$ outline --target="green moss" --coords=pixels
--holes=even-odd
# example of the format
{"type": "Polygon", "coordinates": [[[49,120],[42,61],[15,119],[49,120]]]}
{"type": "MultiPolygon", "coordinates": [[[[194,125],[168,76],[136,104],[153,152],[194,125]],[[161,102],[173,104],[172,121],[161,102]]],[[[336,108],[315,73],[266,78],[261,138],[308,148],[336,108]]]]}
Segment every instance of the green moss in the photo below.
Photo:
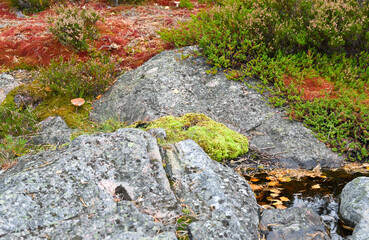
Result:
{"type": "Polygon", "coordinates": [[[214,121],[205,115],[201,114],[187,114],[181,117],[175,117],[171,116],[163,117],[153,122],[149,122],[145,128],[147,129],[162,128],[166,130],[167,138],[162,144],[178,142],[187,139],[192,139],[213,159],[217,161],[221,161],[225,159],[230,159],[247,153],[248,149],[248,141],[246,137],[228,128],[223,124],[214,121]]]}

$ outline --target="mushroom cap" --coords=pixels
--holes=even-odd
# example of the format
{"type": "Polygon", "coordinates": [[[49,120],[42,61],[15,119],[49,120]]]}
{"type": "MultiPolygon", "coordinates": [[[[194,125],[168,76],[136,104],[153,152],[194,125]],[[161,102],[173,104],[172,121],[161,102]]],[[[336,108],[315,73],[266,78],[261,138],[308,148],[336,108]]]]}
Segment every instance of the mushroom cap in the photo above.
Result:
{"type": "Polygon", "coordinates": [[[74,98],[76,99],[72,99],[71,102],[73,105],[78,106],[82,106],[85,102],[86,101],[82,98],[74,98]]]}

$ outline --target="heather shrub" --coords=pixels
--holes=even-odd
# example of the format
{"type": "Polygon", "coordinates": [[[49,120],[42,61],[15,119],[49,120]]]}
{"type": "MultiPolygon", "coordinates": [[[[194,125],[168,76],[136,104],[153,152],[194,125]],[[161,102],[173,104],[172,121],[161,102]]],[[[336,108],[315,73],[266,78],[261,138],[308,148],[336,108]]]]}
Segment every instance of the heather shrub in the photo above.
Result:
{"type": "Polygon", "coordinates": [[[63,45],[69,46],[78,51],[84,50],[88,50],[88,40],[93,39],[97,37],[97,29],[94,24],[101,18],[97,12],[93,10],[89,9],[81,8],[74,6],[61,6],[55,8],[55,12],[57,13],[57,17],[49,17],[48,21],[50,24],[49,31],[54,34],[63,45]]]}
{"type": "Polygon", "coordinates": [[[369,49],[369,21],[368,16],[369,2],[365,1],[360,3],[354,0],[340,0],[336,1],[328,0],[283,0],[279,1],[273,0],[264,0],[260,1],[250,0],[229,0],[224,7],[216,6],[210,11],[204,11],[195,16],[192,21],[181,25],[180,29],[172,30],[162,30],[161,35],[164,40],[180,46],[198,43],[202,47],[210,63],[220,67],[228,67],[247,62],[262,52],[267,52],[272,55],[278,50],[282,50],[286,53],[295,53],[302,50],[315,49],[322,53],[345,52],[352,54],[369,49]]]}
{"type": "Polygon", "coordinates": [[[50,2],[48,1],[50,0],[9,0],[11,6],[16,8],[21,11],[23,11],[26,13],[36,13],[44,10],[49,7],[50,2]]]}
{"type": "Polygon", "coordinates": [[[8,135],[17,136],[25,135],[34,132],[36,129],[37,119],[37,115],[29,109],[22,110],[18,109],[14,106],[1,106],[0,111],[0,139],[4,138],[8,135]]]}
{"type": "Polygon", "coordinates": [[[77,60],[77,58],[73,57],[69,60],[65,60],[61,57],[58,61],[53,60],[48,68],[41,69],[38,79],[43,83],[49,86],[51,90],[56,93],[64,95],[67,94],[73,97],[90,97],[97,96],[105,91],[106,88],[112,84],[116,68],[115,64],[107,56],[103,56],[93,59],[91,59],[85,62],[77,60]]]}

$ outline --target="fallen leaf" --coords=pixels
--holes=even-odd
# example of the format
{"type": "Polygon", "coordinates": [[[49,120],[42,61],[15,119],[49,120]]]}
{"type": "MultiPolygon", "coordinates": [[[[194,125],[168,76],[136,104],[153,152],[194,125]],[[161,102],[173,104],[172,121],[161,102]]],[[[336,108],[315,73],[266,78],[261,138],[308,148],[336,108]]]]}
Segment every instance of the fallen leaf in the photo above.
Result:
{"type": "Polygon", "coordinates": [[[257,182],[261,180],[253,177],[249,180],[252,182],[257,182]]]}
{"type": "Polygon", "coordinates": [[[270,196],[273,197],[278,197],[280,195],[276,193],[271,193],[270,196]]]}
{"type": "Polygon", "coordinates": [[[342,227],[348,230],[353,231],[354,229],[348,226],[344,225],[342,225],[342,227]]]}
{"type": "Polygon", "coordinates": [[[56,174],[61,174],[62,172],[62,170],[58,170],[57,172],[56,170],[56,174]]]}
{"type": "Polygon", "coordinates": [[[282,202],[289,201],[291,201],[286,197],[282,197],[284,196],[280,197],[280,199],[282,202]]]}
{"type": "Polygon", "coordinates": [[[97,96],[96,99],[100,99],[102,95],[101,94],[97,96]]]}
{"type": "Polygon", "coordinates": [[[270,205],[262,205],[263,208],[268,209],[274,209],[274,207],[270,205]]]}
{"type": "Polygon", "coordinates": [[[313,189],[320,189],[320,185],[318,184],[314,185],[310,188],[313,189]]]}
{"type": "Polygon", "coordinates": [[[287,207],[283,205],[276,205],[276,208],[279,209],[286,209],[287,207]]]}
{"type": "Polygon", "coordinates": [[[254,184],[250,184],[251,189],[254,191],[260,191],[264,188],[262,186],[254,184]]]}
{"type": "Polygon", "coordinates": [[[279,205],[283,205],[283,202],[279,200],[273,200],[275,201],[271,204],[276,206],[279,205]]]}
{"type": "Polygon", "coordinates": [[[281,182],[290,182],[291,180],[291,178],[289,177],[282,177],[277,179],[281,182]]]}
{"type": "Polygon", "coordinates": [[[277,181],[271,181],[273,182],[269,182],[268,185],[271,186],[275,186],[279,185],[279,182],[277,181]]]}
{"type": "Polygon", "coordinates": [[[51,90],[50,87],[45,87],[45,91],[52,92],[52,88],[51,90]]]}
{"type": "Polygon", "coordinates": [[[271,192],[276,193],[281,193],[281,191],[280,190],[276,188],[273,188],[268,190],[271,192]]]}

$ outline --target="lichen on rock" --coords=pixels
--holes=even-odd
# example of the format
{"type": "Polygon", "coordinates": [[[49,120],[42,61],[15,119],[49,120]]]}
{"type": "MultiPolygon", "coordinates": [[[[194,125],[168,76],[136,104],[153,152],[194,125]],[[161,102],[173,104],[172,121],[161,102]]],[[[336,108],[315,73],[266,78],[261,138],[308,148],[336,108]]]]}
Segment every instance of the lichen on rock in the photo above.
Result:
{"type": "Polygon", "coordinates": [[[173,143],[188,139],[193,139],[213,160],[220,161],[227,159],[235,158],[248,152],[248,139],[244,136],[228,128],[224,125],[215,121],[203,114],[190,113],[179,117],[167,116],[151,122],[149,122],[145,128],[148,130],[150,129],[161,128],[165,129],[167,136],[166,140],[163,140],[164,143],[173,143]]]}

